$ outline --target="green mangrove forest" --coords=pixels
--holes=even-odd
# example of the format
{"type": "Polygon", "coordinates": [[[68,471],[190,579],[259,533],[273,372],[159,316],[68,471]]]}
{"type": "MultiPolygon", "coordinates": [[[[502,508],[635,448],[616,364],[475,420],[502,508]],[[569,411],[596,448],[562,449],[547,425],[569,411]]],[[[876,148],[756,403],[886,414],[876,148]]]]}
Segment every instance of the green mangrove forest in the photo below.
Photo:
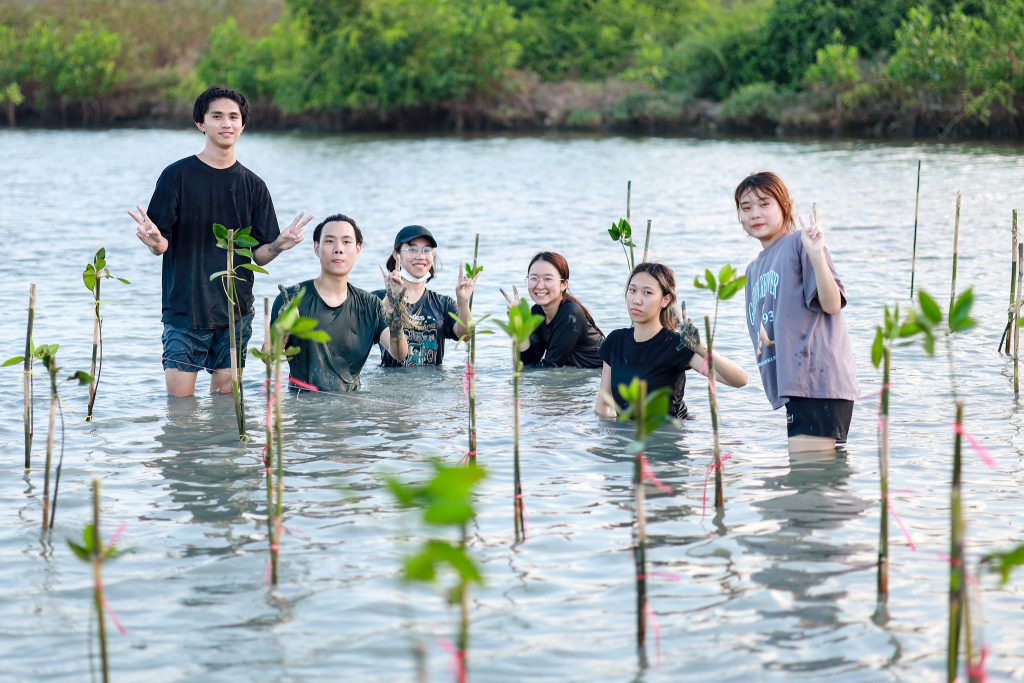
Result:
{"type": "Polygon", "coordinates": [[[256,104],[253,126],[338,130],[574,130],[671,133],[837,134],[878,137],[1022,138],[1024,123],[1024,0],[719,0],[239,0],[203,1],[123,0],[1,0],[0,9],[0,119],[12,126],[178,125],[198,91],[214,81],[244,91],[256,104]]]}

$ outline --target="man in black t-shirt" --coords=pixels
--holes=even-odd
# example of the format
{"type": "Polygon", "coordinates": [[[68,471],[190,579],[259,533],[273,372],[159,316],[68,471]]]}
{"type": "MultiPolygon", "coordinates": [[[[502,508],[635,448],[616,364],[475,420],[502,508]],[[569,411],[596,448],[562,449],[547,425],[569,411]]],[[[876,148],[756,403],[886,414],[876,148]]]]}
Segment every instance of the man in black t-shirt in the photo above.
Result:
{"type": "MultiPolygon", "coordinates": [[[[410,351],[399,314],[389,317],[385,312],[384,302],[369,292],[353,286],[348,281],[349,275],[362,248],[362,234],[354,220],[341,214],[334,214],[316,226],[313,236],[314,251],[320,262],[321,270],[318,277],[287,288],[275,299],[272,316],[275,321],[286,303],[300,294],[299,315],[317,319],[317,329],[325,331],[331,340],[323,343],[297,338],[288,340],[288,345],[298,347],[300,352],[288,358],[290,377],[299,389],[311,384],[318,391],[345,392],[358,389],[360,385],[359,375],[374,344],[379,343],[398,361],[404,360],[410,351]]],[[[398,269],[389,273],[383,269],[385,288],[399,293],[403,284],[398,269]]]]}
{"type": "MultiPolygon", "coordinates": [[[[304,227],[312,217],[300,213],[282,233],[266,183],[235,159],[235,146],[248,120],[249,108],[245,97],[236,91],[215,86],[202,93],[195,102],[192,119],[205,137],[204,151],[167,166],[158,181],[147,211],[137,206],[138,213],[128,211],[138,225],[137,236],[155,255],[162,255],[162,281],[163,363],[167,393],[176,396],[193,396],[198,370],[205,369],[212,374],[211,392],[231,392],[229,317],[227,300],[219,278],[211,281],[209,276],[226,268],[226,251],[217,247],[212,225],[219,223],[230,229],[252,228],[251,235],[259,244],[252,248],[252,262],[261,267],[303,240],[304,227]]],[[[244,349],[250,335],[253,312],[253,271],[236,267],[237,309],[236,346],[241,338],[242,355],[238,368],[244,367],[244,349]]],[[[251,262],[248,257],[236,254],[235,266],[251,262]]]]}

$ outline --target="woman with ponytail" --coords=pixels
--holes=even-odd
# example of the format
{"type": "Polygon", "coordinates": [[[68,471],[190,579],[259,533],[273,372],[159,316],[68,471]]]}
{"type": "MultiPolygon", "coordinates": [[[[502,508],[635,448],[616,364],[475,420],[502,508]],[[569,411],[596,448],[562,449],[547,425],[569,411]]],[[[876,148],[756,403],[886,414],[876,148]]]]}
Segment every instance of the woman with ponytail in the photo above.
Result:
{"type": "MultiPolygon", "coordinates": [[[[687,417],[687,410],[683,397],[685,386],[685,371],[691,369],[707,377],[706,350],[690,321],[679,322],[683,318],[677,310],[676,284],[673,270],[659,263],[644,262],[636,266],[631,274],[625,295],[625,300],[633,327],[611,331],[600,352],[603,363],[600,390],[595,405],[595,412],[602,417],[615,417],[617,408],[622,410],[628,407],[616,388],[621,384],[629,385],[635,377],[646,381],[648,394],[663,387],[671,387],[670,416],[680,419],[687,417]],[[691,334],[682,334],[680,324],[690,326],[691,334]]],[[[715,379],[730,386],[741,387],[747,383],[746,371],[717,351],[714,356],[715,379]]]]}
{"type": "MultiPolygon", "coordinates": [[[[554,252],[540,252],[530,261],[526,282],[529,295],[535,303],[531,312],[545,317],[544,321],[520,349],[521,359],[525,366],[556,367],[599,368],[602,362],[599,352],[604,336],[585,307],[569,291],[569,265],[563,256],[554,252]]],[[[510,306],[518,304],[518,291],[514,288],[514,297],[505,296],[510,306]]]]}

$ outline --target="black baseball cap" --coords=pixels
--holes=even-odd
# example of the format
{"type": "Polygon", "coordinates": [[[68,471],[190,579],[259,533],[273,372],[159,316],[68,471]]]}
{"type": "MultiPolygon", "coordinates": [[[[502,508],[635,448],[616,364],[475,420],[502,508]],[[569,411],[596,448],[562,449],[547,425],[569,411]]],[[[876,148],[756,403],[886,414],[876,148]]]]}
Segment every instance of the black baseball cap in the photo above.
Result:
{"type": "Polygon", "coordinates": [[[394,248],[397,251],[403,243],[409,243],[413,240],[422,237],[427,239],[432,247],[436,248],[437,244],[436,240],[428,229],[419,225],[410,225],[402,228],[395,237],[394,248]]]}

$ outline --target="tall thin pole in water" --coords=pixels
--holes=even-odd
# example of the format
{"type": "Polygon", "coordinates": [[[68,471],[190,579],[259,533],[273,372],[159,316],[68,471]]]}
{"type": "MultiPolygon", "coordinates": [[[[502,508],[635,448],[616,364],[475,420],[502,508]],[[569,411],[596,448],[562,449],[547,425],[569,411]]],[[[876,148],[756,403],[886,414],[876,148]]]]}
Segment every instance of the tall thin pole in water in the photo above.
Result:
{"type": "Polygon", "coordinates": [[[947,681],[951,682],[957,679],[959,663],[960,640],[963,624],[966,590],[966,572],[963,564],[964,532],[961,491],[961,462],[963,403],[959,401],[956,406],[956,413],[953,470],[950,499],[951,531],[950,538],[949,605],[947,641],[947,681]]]}
{"type": "MultiPolygon", "coordinates": [[[[476,388],[475,371],[476,349],[476,332],[474,326],[469,331],[469,354],[467,374],[469,413],[468,458],[470,462],[475,463],[477,455],[476,403],[476,388]]],[[[480,235],[476,233],[475,238],[473,264],[472,268],[475,273],[477,267],[480,235]]],[[[473,301],[472,295],[469,304],[471,313],[473,301]]]]}
{"type": "Polygon", "coordinates": [[[1024,286],[1024,244],[1018,243],[1017,248],[1017,259],[1019,266],[1017,270],[1016,299],[1013,309],[1013,315],[1012,332],[1014,341],[1013,346],[1014,370],[1014,394],[1018,396],[1020,392],[1019,371],[1020,319],[1020,311],[1022,303],[1022,286],[1024,286]]]}
{"type": "Polygon", "coordinates": [[[921,160],[919,159],[917,163],[917,178],[915,198],[914,226],[913,235],[912,260],[910,291],[910,298],[913,299],[914,289],[914,283],[916,267],[916,249],[918,229],[919,205],[920,189],[921,167],[921,160]]]}
{"type": "Polygon", "coordinates": [[[26,335],[24,359],[23,392],[24,405],[23,410],[25,443],[24,460],[24,467],[27,471],[31,465],[31,451],[34,428],[32,367],[33,357],[33,349],[32,334],[35,314],[36,292],[36,283],[30,284],[28,315],[26,330],[26,335]]]}
{"type": "MultiPolygon", "coordinates": [[[[646,664],[645,642],[646,638],[647,600],[646,580],[647,576],[646,563],[645,491],[643,473],[644,455],[641,451],[634,458],[634,467],[633,480],[635,500],[635,529],[634,560],[635,566],[637,611],[636,618],[638,651],[642,665],[646,664]]],[[[639,385],[639,398],[634,408],[637,412],[635,419],[638,441],[643,442],[646,438],[646,418],[647,384],[642,380],[639,385]]]]}
{"type": "Polygon", "coordinates": [[[631,180],[627,180],[627,185],[626,212],[626,222],[631,224],[631,180]]]}
{"type": "Polygon", "coordinates": [[[713,465],[715,481],[715,504],[717,512],[722,512],[724,508],[724,496],[721,453],[719,431],[719,424],[713,353],[713,342],[710,318],[706,314],[704,318],[706,335],[706,358],[708,365],[708,387],[713,436],[713,465]]]}
{"type": "Polygon", "coordinates": [[[960,221],[961,203],[961,193],[959,190],[956,195],[956,208],[954,234],[951,288],[950,302],[948,311],[952,311],[955,298],[958,255],[958,242],[960,221]]]}
{"type": "Polygon", "coordinates": [[[1017,209],[1012,210],[1012,236],[1010,292],[1009,299],[1008,318],[1004,335],[1005,339],[1005,344],[1004,353],[1009,354],[1011,351],[1011,340],[1012,326],[1015,318],[1016,288],[1017,273],[1019,266],[1017,255],[1018,248],[1017,215],[1017,209]]]}
{"type": "Polygon", "coordinates": [[[652,220],[648,218],[647,222],[646,233],[643,256],[642,262],[647,262],[648,258],[650,240],[651,234],[652,224],[652,220]]]}

